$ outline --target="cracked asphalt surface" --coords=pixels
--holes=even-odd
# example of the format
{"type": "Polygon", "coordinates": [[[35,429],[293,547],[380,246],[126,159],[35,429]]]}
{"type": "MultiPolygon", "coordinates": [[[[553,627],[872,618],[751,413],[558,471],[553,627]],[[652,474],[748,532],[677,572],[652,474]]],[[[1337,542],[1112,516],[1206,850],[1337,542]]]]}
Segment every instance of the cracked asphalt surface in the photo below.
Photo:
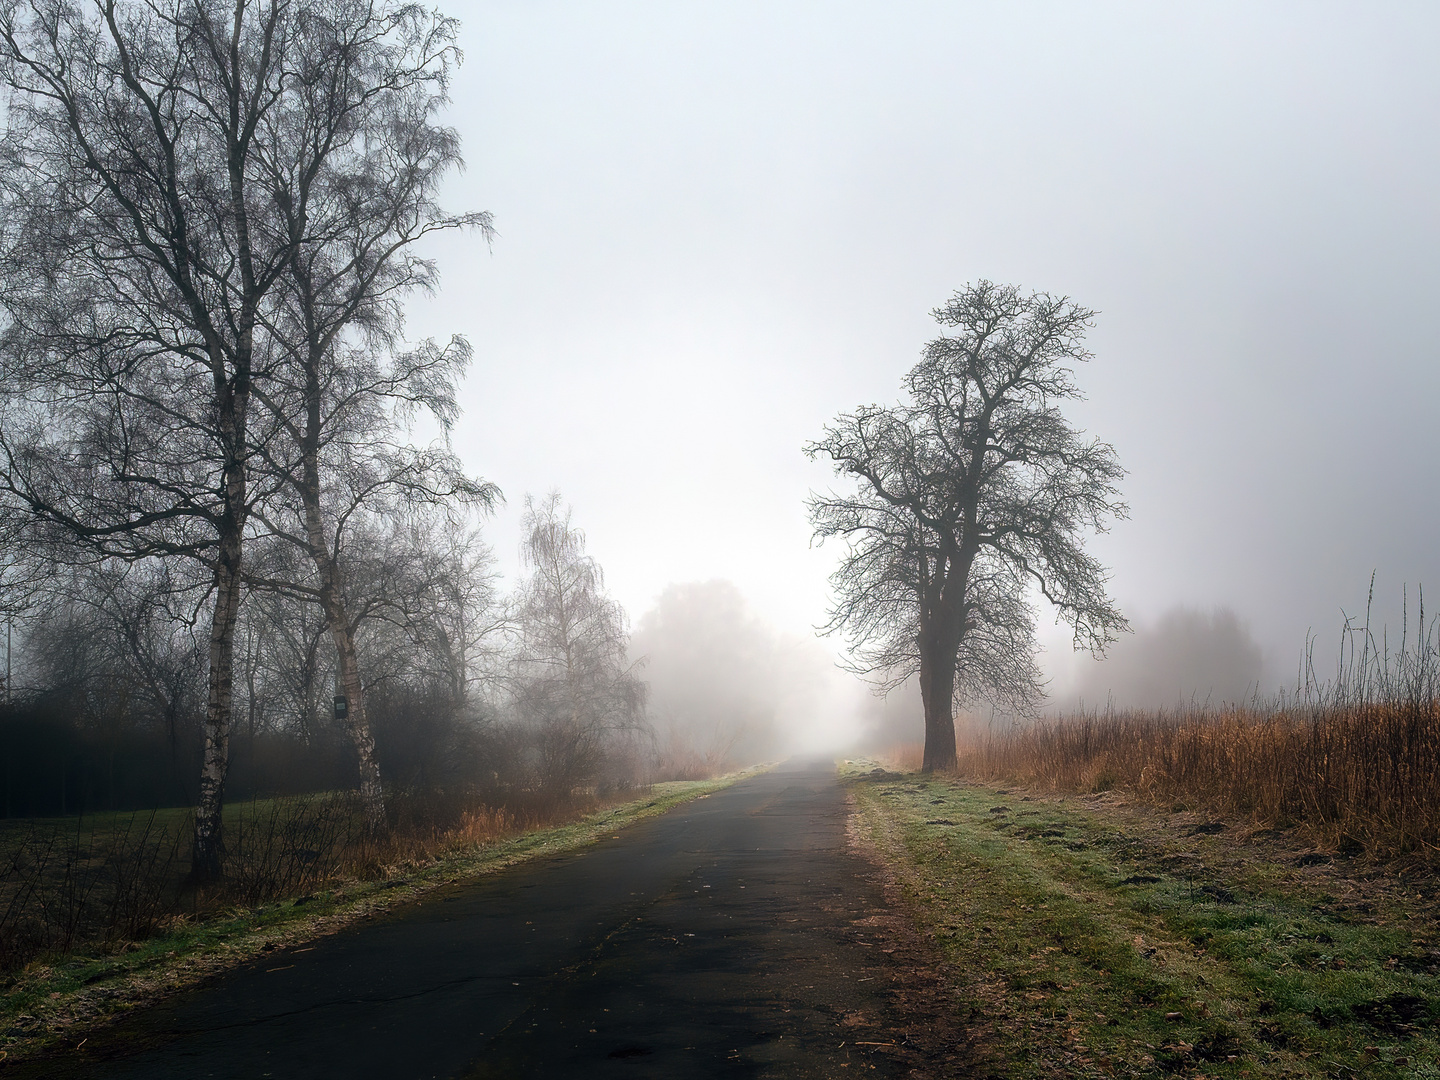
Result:
{"type": "Polygon", "coordinates": [[[904,979],[884,935],[886,894],[867,863],[846,846],[846,802],[830,762],[791,763],[624,830],[596,845],[495,873],[306,946],[276,953],[91,1038],[87,1053],[47,1062],[39,1075],[121,1078],[408,1078],[631,1077],[701,1078],[891,1076],[908,1073],[892,987],[904,979]]]}

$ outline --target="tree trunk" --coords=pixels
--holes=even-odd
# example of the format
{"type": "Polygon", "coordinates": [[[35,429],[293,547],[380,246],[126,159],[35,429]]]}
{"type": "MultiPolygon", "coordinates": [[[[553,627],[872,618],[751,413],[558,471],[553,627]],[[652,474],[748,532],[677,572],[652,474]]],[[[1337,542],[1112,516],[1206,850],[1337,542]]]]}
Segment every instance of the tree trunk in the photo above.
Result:
{"type": "Polygon", "coordinates": [[[920,639],[920,684],[925,720],[925,739],[922,771],[928,774],[937,770],[948,771],[955,769],[957,758],[953,703],[955,673],[958,647],[950,642],[951,635],[923,629],[920,639]]]}
{"type": "MultiPolygon", "coordinates": [[[[387,826],[383,788],[367,716],[352,623],[345,599],[343,568],[339,560],[339,541],[332,550],[322,505],[320,454],[322,427],[322,389],[320,377],[325,349],[311,331],[305,371],[305,418],[300,434],[301,453],[300,474],[291,476],[302,502],[308,549],[320,583],[319,600],[336,646],[340,678],[347,701],[346,726],[356,752],[360,789],[367,828],[372,834],[383,832],[387,826]]],[[[297,275],[308,290],[309,282],[306,272],[296,265],[297,275]]]]}
{"type": "Polygon", "coordinates": [[[204,752],[198,804],[196,812],[191,871],[192,882],[200,883],[217,879],[222,875],[223,844],[222,813],[224,789],[228,767],[233,678],[234,634],[241,592],[240,558],[241,550],[239,530],[235,529],[232,535],[223,538],[216,573],[216,594],[209,645],[208,693],[204,732],[204,752]]]}
{"type": "Polygon", "coordinates": [[[352,634],[345,616],[343,601],[336,600],[326,606],[336,647],[342,686],[347,699],[346,725],[355,749],[359,771],[359,786],[368,830],[373,834],[382,832],[388,826],[381,779],[375,752],[375,744],[368,723],[362,682],[352,634]]]}
{"type": "Polygon", "coordinates": [[[215,598],[209,646],[209,663],[203,759],[192,852],[191,881],[197,884],[218,879],[223,873],[223,797],[228,768],[232,710],[235,633],[243,587],[243,539],[248,513],[248,487],[245,461],[246,419],[249,397],[249,332],[241,334],[233,384],[224,379],[224,364],[217,358],[214,364],[216,428],[226,452],[223,470],[224,510],[216,525],[215,598]]]}
{"type": "Polygon", "coordinates": [[[320,580],[320,602],[335,643],[341,683],[347,700],[346,727],[355,749],[367,829],[374,833],[385,831],[387,821],[381,779],[365,707],[363,687],[350,619],[345,601],[342,567],[328,549],[319,498],[318,468],[310,458],[302,491],[310,552],[320,580]]]}
{"type": "Polygon", "coordinates": [[[340,679],[347,701],[345,724],[355,750],[359,775],[359,786],[368,830],[373,833],[385,831],[387,821],[382,784],[365,706],[364,695],[353,631],[344,597],[343,573],[339,563],[326,548],[319,497],[318,471],[312,468],[302,491],[310,552],[320,580],[320,602],[336,647],[340,679]]]}

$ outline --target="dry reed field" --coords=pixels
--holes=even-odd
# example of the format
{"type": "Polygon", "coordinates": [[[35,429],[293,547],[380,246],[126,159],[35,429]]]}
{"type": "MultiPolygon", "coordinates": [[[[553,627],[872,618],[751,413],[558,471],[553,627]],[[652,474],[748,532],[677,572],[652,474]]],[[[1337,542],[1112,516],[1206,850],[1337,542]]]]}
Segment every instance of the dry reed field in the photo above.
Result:
{"type": "Polygon", "coordinates": [[[1305,709],[1236,709],[1166,713],[1123,712],[1040,721],[972,737],[961,748],[959,773],[978,780],[1012,780],[1056,792],[1099,792],[1119,787],[1160,804],[1184,803],[1269,826],[1299,829],[1324,848],[1440,863],[1440,703],[1433,700],[1305,709]]]}
{"type": "Polygon", "coordinates": [[[971,779],[1021,783],[1057,793],[1090,793],[1119,789],[1168,809],[1181,804],[1270,827],[1296,829],[1323,849],[1440,866],[1440,667],[1433,630],[1416,644],[1403,641],[1398,655],[1376,645],[1367,627],[1345,627],[1338,675],[1330,683],[1318,683],[1311,664],[1296,694],[1246,706],[1184,707],[1169,711],[1120,710],[992,725],[960,739],[958,773],[971,779]]]}

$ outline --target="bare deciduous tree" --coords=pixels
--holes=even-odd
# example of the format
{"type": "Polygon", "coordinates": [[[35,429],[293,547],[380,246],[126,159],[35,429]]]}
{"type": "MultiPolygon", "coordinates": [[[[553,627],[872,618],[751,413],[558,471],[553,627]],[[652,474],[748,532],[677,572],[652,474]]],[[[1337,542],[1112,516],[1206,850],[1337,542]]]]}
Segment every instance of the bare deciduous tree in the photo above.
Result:
{"type": "Polygon", "coordinates": [[[456,532],[466,509],[488,509],[500,496],[495,486],[468,478],[452,453],[444,447],[417,448],[406,444],[396,406],[424,405],[447,426],[455,414],[455,382],[466,351],[457,344],[450,351],[427,346],[383,364],[366,351],[349,351],[345,360],[333,361],[334,348],[321,353],[302,369],[304,390],[297,403],[287,392],[271,393],[279,380],[269,380],[259,392],[286,435],[263,451],[264,469],[276,482],[273,496],[259,502],[255,512],[272,536],[301,550],[308,563],[308,573],[278,576],[261,572],[251,576],[257,583],[316,601],[324,613],[336,650],[339,678],[348,704],[345,725],[357,754],[361,792],[371,829],[384,826],[385,811],[381,779],[365,709],[365,686],[356,637],[362,621],[379,616],[403,623],[410,618],[417,566],[404,566],[403,555],[419,558],[419,551],[395,552],[394,526],[430,509],[448,515],[456,532]]]}
{"type": "Polygon", "coordinates": [[[346,585],[347,531],[365,514],[405,512],[418,505],[488,508],[499,495],[495,486],[471,480],[445,447],[416,448],[404,442],[404,414],[423,409],[447,431],[456,416],[455,385],[471,355],[463,339],[399,350],[405,296],[435,287],[435,266],[415,253],[414,245],[435,232],[472,227],[489,236],[489,214],[446,214],[434,200],[442,178],[461,164],[458,134],[436,122],[458,54],[455,21],[407,2],[346,6],[346,17],[317,27],[297,71],[296,94],[305,101],[283,137],[303,150],[276,170],[274,181],[282,224],[294,241],[276,306],[266,313],[275,355],[254,391],[286,438],[262,447],[265,468],[277,479],[276,496],[260,513],[273,533],[301,547],[312,563],[309,579],[288,584],[318,601],[330,626],[347,704],[346,726],[356,750],[362,796],[372,829],[386,821],[381,780],[367,717],[356,637],[359,618],[346,585]]]}
{"type": "Polygon", "coordinates": [[[774,756],[784,735],[781,716],[787,696],[806,693],[801,665],[786,662],[786,643],[750,609],[740,590],[730,581],[718,580],[668,584],[653,607],[640,618],[632,640],[633,652],[646,658],[645,678],[650,690],[649,713],[656,729],[659,775],[705,776],[774,756]]]}
{"type": "Polygon", "coordinates": [[[498,597],[493,554],[475,527],[459,529],[451,514],[431,510],[413,515],[402,525],[400,542],[389,545],[388,565],[395,578],[394,592],[403,601],[403,625],[417,649],[409,662],[412,672],[442,687],[451,707],[458,712],[473,711],[498,684],[509,625],[498,597]]]}
{"type": "Polygon", "coordinates": [[[10,92],[0,180],[7,232],[0,274],[0,298],[11,321],[5,342],[12,407],[4,432],[7,482],[36,516],[109,555],[190,555],[205,560],[213,576],[205,753],[196,819],[193,870],[198,879],[220,873],[222,798],[227,766],[235,624],[242,588],[242,554],[251,494],[247,473],[249,409],[260,307],[288,262],[291,238],[279,229],[266,173],[288,151],[264,140],[274,114],[294,105],[290,61],[305,48],[293,6],[277,0],[216,5],[186,1],[105,0],[88,9],[57,0],[10,1],[0,8],[0,69],[10,92]]]}
{"type": "MultiPolygon", "coordinates": [[[[284,460],[304,472],[304,449],[274,447],[306,422],[318,396],[287,398],[286,390],[305,387],[292,362],[314,344],[300,329],[307,312],[296,304],[306,269],[329,273],[308,312],[330,330],[358,324],[375,333],[394,317],[396,296],[428,281],[429,265],[402,250],[439,223],[430,198],[439,175],[455,162],[454,134],[431,123],[453,55],[454,24],[413,4],[362,0],[101,0],[91,9],[56,0],[8,0],[0,6],[0,69],[10,92],[6,136],[0,148],[0,301],[7,315],[0,459],[5,484],[37,519],[109,556],[194,556],[213,576],[205,759],[196,820],[194,868],[197,879],[220,873],[221,815],[232,705],[235,626],[245,574],[242,555],[254,508],[290,477],[254,466],[284,460]],[[252,417],[256,393],[283,406],[252,417]]],[[[334,340],[321,343],[326,364],[359,355],[334,340]]]]}
{"type": "Polygon", "coordinates": [[[1094,313],[1067,300],[981,281],[956,294],[932,315],[950,332],[930,342],[903,382],[909,400],[895,407],[868,406],[841,416],[804,452],[832,460],[837,474],[858,480],[854,495],[812,495],[808,504],[817,539],[842,538],[848,547],[832,579],[836,598],[827,630],[848,632],[860,671],[883,674],[889,686],[918,675],[925,710],[924,770],[951,768],[956,762],[955,701],[986,699],[1022,712],[1035,706],[1042,694],[1027,589],[1034,587],[1073,625],[1076,646],[1101,651],[1127,623],[1106,593],[1107,572],[1083,547],[1083,536],[1127,512],[1116,487],[1123,474],[1112,447],[1070,427],[1056,403],[1081,396],[1070,365],[1090,359],[1082,341],[1094,313]]]}
{"type": "Polygon", "coordinates": [[[35,618],[26,635],[26,650],[35,660],[34,678],[49,691],[68,690],[77,716],[87,718],[120,710],[128,721],[163,731],[173,753],[184,742],[204,704],[204,647],[194,628],[205,582],[178,577],[177,568],[162,560],[109,561],[87,566],[55,567],[35,599],[46,611],[43,619],[35,618]]]}
{"type": "Polygon", "coordinates": [[[602,569],[587,553],[584,532],[574,528],[557,492],[537,504],[527,498],[522,554],[531,574],[521,589],[515,618],[521,637],[513,692],[521,717],[537,731],[543,780],[566,791],[597,774],[607,749],[628,736],[648,730],[644,718],[645,685],[627,658],[628,636],[623,609],[605,592],[602,569]]]}

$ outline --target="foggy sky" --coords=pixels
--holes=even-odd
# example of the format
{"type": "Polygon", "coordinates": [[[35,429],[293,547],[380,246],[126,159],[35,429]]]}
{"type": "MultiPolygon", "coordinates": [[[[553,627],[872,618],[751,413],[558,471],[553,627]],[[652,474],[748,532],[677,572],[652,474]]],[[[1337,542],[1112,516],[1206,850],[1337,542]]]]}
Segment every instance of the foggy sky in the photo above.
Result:
{"type": "MultiPolygon", "coordinates": [[[[1096,543],[1123,608],[1142,624],[1178,605],[1232,608],[1263,648],[1266,679],[1289,678],[1309,627],[1327,635],[1363,604],[1372,568],[1380,598],[1397,603],[1402,582],[1440,582],[1432,419],[1440,383],[1433,318],[1440,275],[1436,192],[1440,9],[1427,5],[1252,4],[662,3],[448,3],[463,23],[467,62],[455,82],[453,111],[470,167],[447,190],[449,207],[493,211],[499,236],[490,252],[474,237],[435,244],[443,292],[413,308],[412,332],[467,334],[477,349],[457,445],[469,466],[504,488],[511,501],[488,534],[508,558],[524,491],[565,490],[617,597],[638,617],[671,582],[728,578],[781,631],[798,633],[823,620],[832,550],[810,550],[802,498],[830,478],[798,452],[838,410],[896,399],[900,377],[936,330],[926,311],[980,276],[1068,295],[1100,312],[1080,380],[1090,397],[1073,415],[1118,449],[1133,517],[1096,543]]],[[[1047,615],[1041,621],[1058,687],[1080,685],[1088,677],[1047,615]]]]}

